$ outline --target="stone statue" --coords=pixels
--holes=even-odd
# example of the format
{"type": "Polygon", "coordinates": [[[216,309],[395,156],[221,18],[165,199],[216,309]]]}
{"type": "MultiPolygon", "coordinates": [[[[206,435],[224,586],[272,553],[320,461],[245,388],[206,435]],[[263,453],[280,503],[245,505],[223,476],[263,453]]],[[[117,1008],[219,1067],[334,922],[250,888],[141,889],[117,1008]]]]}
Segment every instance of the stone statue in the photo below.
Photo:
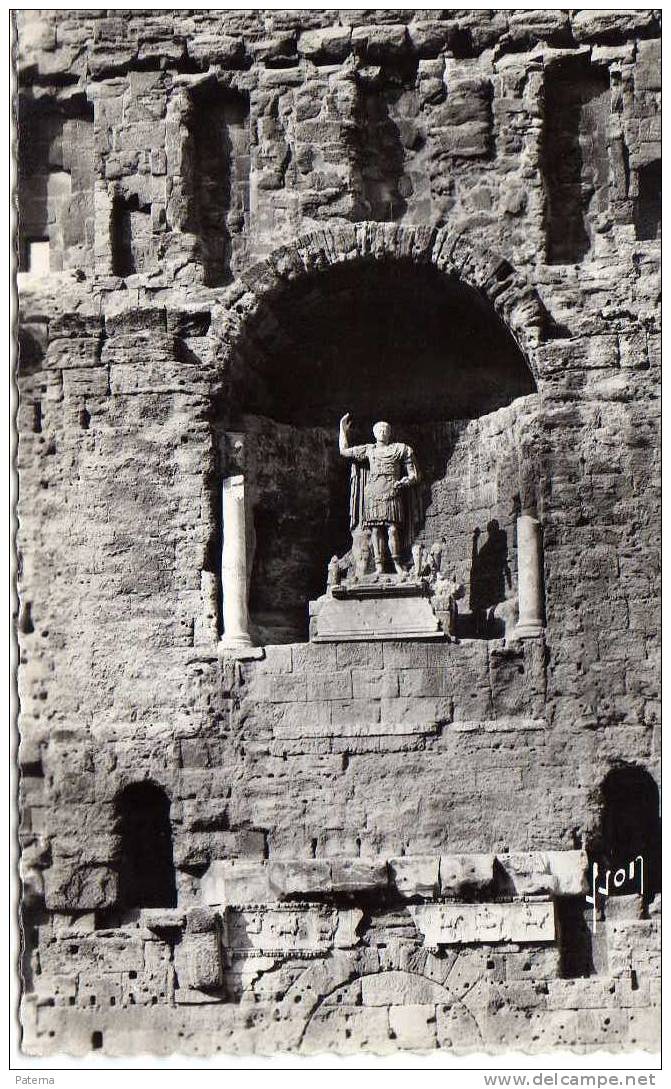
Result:
{"type": "Polygon", "coordinates": [[[383,573],[385,537],[395,570],[399,574],[405,574],[401,554],[410,548],[419,520],[419,505],[415,487],[419,478],[413,451],[406,443],[391,441],[391,427],[382,420],[373,426],[374,443],[349,446],[349,436],[351,425],[350,413],[340,420],[339,443],[340,454],[352,460],[350,504],[350,528],[354,532],[357,526],[370,531],[376,572],[383,573]]]}
{"type": "Polygon", "coordinates": [[[368,567],[371,548],[371,532],[360,525],[353,533],[353,544],[352,551],[354,562],[354,574],[357,579],[363,578],[368,572],[368,567]]]}
{"type": "Polygon", "coordinates": [[[444,538],[443,541],[433,543],[429,552],[430,575],[435,579],[441,574],[444,538]]]}
{"type": "Polygon", "coordinates": [[[327,590],[330,590],[334,586],[340,585],[341,577],[340,563],[337,555],[333,555],[328,565],[327,572],[327,590]]]}
{"type": "Polygon", "coordinates": [[[441,612],[447,613],[447,631],[450,636],[457,636],[457,623],[458,607],[457,602],[465,596],[465,588],[453,571],[450,576],[438,572],[435,577],[434,588],[434,602],[437,609],[441,612]]]}
{"type": "Polygon", "coordinates": [[[419,578],[423,575],[424,571],[425,551],[422,543],[418,542],[412,546],[413,568],[415,578],[419,578]]]}

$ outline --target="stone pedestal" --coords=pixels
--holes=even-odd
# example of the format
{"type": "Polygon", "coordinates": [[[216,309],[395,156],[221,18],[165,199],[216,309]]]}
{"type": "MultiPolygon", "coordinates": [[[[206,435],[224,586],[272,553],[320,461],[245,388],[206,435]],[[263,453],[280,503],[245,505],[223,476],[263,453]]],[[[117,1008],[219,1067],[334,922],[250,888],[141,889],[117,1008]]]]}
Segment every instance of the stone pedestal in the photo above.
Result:
{"type": "Polygon", "coordinates": [[[223,633],[221,641],[222,649],[235,651],[249,649],[253,646],[249,631],[249,620],[247,600],[247,565],[244,478],[240,475],[227,478],[223,481],[222,498],[223,539],[221,569],[223,606],[223,633]]]}
{"type": "Polygon", "coordinates": [[[446,639],[446,634],[432,606],[427,585],[423,580],[397,579],[393,576],[367,576],[359,580],[333,587],[332,591],[310,604],[310,640],[316,642],[396,640],[405,639],[446,639]]]}
{"type": "Polygon", "coordinates": [[[541,526],[536,518],[527,514],[522,514],[517,521],[518,579],[519,619],[514,635],[518,638],[532,638],[541,634],[544,627],[544,605],[542,559],[541,526]]]}

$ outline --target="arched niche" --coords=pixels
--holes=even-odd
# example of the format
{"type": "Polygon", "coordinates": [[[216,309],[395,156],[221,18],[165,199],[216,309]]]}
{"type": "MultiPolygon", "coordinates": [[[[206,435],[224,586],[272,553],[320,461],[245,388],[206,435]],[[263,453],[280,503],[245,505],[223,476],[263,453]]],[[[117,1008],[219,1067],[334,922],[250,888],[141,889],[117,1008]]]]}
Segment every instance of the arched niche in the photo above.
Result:
{"type": "MultiPolygon", "coordinates": [[[[649,901],[661,890],[661,824],[658,786],[648,770],[636,765],[623,765],[609,770],[602,783],[601,842],[605,865],[614,873],[623,868],[629,875],[629,863],[641,855],[644,865],[644,898],[649,901]]],[[[618,890],[629,895],[639,887],[639,868],[634,866],[634,879],[626,881],[618,890]]],[[[610,894],[617,895],[618,889],[612,884],[610,894]]]]}
{"type": "Polygon", "coordinates": [[[177,902],[169,799],[164,790],[153,782],[148,781],[130,784],[117,795],[115,807],[120,844],[118,860],[119,872],[119,907],[123,909],[140,908],[175,907],[177,902]]]}
{"type": "Polygon", "coordinates": [[[491,524],[497,523],[496,559],[503,569],[487,583],[505,591],[491,606],[514,593],[515,520],[532,470],[521,453],[522,433],[535,427],[538,402],[533,353],[544,334],[548,319],[537,297],[504,259],[472,250],[461,237],[451,240],[440,232],[369,224],[318,235],[285,248],[246,274],[222,323],[222,396],[215,414],[225,471],[245,473],[250,527],[250,613],[259,642],[280,642],[306,638],[309,600],[323,593],[327,561],[351,545],[348,515],[349,467],[338,455],[337,432],[339,417],[350,411],[354,419],[353,442],[370,441],[373,421],[387,418],[397,437],[413,445],[423,477],[424,518],[421,532],[425,545],[445,537],[447,561],[469,590],[474,559],[474,534],[479,528],[484,545],[491,524]],[[232,436],[242,440],[244,456],[231,455],[232,436]]]}

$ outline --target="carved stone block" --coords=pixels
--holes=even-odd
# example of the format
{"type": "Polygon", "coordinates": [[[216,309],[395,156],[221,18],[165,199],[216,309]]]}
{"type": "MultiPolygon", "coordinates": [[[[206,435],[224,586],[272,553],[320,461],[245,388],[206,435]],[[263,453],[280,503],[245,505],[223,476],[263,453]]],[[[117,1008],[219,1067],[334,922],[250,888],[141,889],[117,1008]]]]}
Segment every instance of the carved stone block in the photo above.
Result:
{"type": "Polygon", "coordinates": [[[182,987],[186,986],[198,990],[216,990],[222,986],[223,978],[220,935],[216,932],[190,934],[185,937],[175,951],[175,962],[178,981],[182,987]]]}
{"type": "Polygon", "coordinates": [[[424,936],[426,945],[434,949],[441,945],[457,945],[477,943],[495,944],[501,942],[553,942],[555,937],[554,909],[551,899],[536,901],[515,901],[511,903],[491,903],[471,904],[455,903],[420,905],[410,905],[408,909],[418,929],[424,936]]]}
{"type": "Polygon", "coordinates": [[[401,895],[408,898],[417,896],[432,897],[437,893],[439,885],[439,861],[437,857],[408,857],[389,860],[389,868],[392,882],[396,889],[401,895]]]}
{"type": "Polygon", "coordinates": [[[277,898],[271,889],[268,869],[261,863],[232,860],[220,861],[213,861],[202,878],[201,891],[203,902],[212,905],[224,905],[248,903],[265,903],[277,898]]]}
{"type": "Polygon", "coordinates": [[[440,887],[441,895],[457,896],[483,889],[492,882],[494,871],[494,856],[482,854],[440,856],[440,887]]]}
{"type": "Polygon", "coordinates": [[[315,642],[420,639],[442,639],[446,637],[422,583],[399,582],[398,584],[363,585],[349,589],[340,596],[325,595],[310,604],[310,639],[315,642]]]}

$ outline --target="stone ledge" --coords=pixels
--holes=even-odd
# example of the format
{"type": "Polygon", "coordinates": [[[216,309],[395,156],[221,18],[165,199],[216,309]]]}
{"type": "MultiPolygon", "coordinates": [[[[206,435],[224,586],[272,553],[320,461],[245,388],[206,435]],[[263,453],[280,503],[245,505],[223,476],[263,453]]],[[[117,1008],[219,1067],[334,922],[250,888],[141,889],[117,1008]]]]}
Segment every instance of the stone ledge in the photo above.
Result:
{"type": "Polygon", "coordinates": [[[146,908],[141,910],[139,918],[140,926],[153,931],[155,930],[176,929],[180,930],[184,928],[186,921],[186,911],[175,908],[146,908]]]}
{"type": "Polygon", "coordinates": [[[217,860],[212,862],[202,879],[201,892],[205,904],[213,906],[235,906],[254,903],[261,905],[320,896],[332,897],[344,894],[389,892],[408,900],[417,899],[432,900],[438,896],[480,898],[581,895],[589,891],[586,877],[587,857],[582,851],[548,851],[498,855],[480,853],[368,859],[354,858],[266,860],[217,860]]]}

